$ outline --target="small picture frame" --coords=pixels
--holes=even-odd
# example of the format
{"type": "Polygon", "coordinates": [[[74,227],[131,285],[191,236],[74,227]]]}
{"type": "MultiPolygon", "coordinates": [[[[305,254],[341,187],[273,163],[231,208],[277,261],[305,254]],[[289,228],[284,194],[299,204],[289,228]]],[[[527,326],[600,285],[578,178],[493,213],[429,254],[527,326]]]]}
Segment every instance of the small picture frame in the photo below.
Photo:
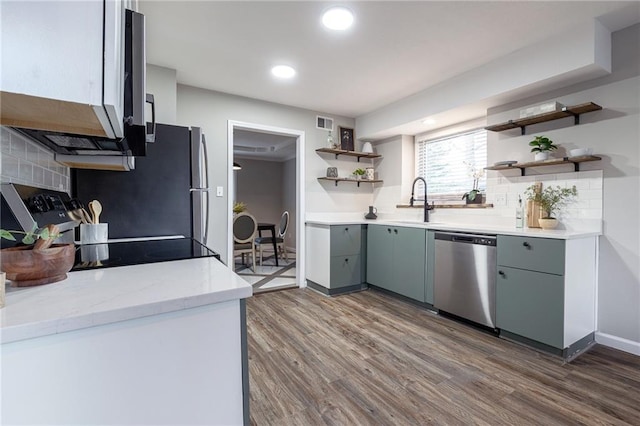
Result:
{"type": "Polygon", "coordinates": [[[350,151],[354,151],[354,129],[349,128],[339,127],[340,142],[340,146],[342,150],[350,151]]]}

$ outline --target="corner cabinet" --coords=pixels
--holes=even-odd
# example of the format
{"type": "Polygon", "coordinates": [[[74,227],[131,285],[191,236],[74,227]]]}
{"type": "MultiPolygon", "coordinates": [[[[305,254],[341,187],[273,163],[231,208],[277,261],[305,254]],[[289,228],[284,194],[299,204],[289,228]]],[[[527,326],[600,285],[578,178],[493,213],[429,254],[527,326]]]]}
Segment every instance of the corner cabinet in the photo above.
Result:
{"type": "Polygon", "coordinates": [[[421,228],[402,227],[370,224],[367,231],[367,262],[366,275],[368,284],[399,294],[419,302],[426,302],[427,298],[426,281],[426,230],[421,228]]]}
{"type": "Polygon", "coordinates": [[[596,237],[581,238],[565,240],[498,235],[497,254],[496,323],[502,337],[520,341],[557,354],[570,359],[594,342],[595,326],[595,293],[596,237]]]}
{"type": "Polygon", "coordinates": [[[0,92],[2,99],[2,109],[0,113],[0,124],[4,125],[114,138],[124,136],[123,118],[124,114],[124,1],[105,0],[100,1],[66,2],[3,2],[1,21],[3,44],[2,58],[3,62],[0,92]]]}
{"type": "Polygon", "coordinates": [[[328,295],[340,294],[366,288],[364,281],[364,266],[366,262],[366,252],[365,248],[366,234],[366,226],[358,224],[332,225],[331,226],[306,224],[307,233],[306,240],[306,279],[309,286],[328,295]]]}
{"type": "MultiPolygon", "coordinates": [[[[359,151],[350,151],[338,149],[324,148],[315,149],[318,154],[330,154],[335,156],[335,160],[342,156],[356,158],[359,163],[361,158],[374,160],[375,159],[382,158],[381,154],[358,152],[359,151]]],[[[318,177],[318,181],[322,182],[323,181],[333,182],[336,187],[339,182],[351,182],[356,183],[359,188],[361,183],[375,184],[376,183],[383,183],[383,180],[377,179],[356,179],[344,177],[330,177],[318,177]]]]}

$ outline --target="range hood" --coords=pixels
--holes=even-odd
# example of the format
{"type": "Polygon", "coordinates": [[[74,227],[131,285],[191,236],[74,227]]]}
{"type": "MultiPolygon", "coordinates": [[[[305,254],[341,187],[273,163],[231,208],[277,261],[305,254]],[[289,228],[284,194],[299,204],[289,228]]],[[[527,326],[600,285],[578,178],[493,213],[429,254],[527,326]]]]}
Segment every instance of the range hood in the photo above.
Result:
{"type": "Polygon", "coordinates": [[[3,89],[1,93],[2,107],[0,124],[4,125],[53,151],[57,161],[70,167],[116,170],[130,170],[134,168],[134,156],[146,156],[146,143],[154,141],[155,123],[155,112],[153,95],[146,94],[146,69],[144,16],[134,11],[120,9],[122,19],[111,43],[106,42],[107,35],[105,31],[104,50],[105,62],[103,66],[104,79],[103,86],[104,105],[90,105],[29,95],[24,93],[12,93],[3,89]],[[115,91],[115,103],[106,103],[106,85],[119,88],[115,91]],[[153,116],[151,125],[145,121],[145,105],[151,103],[153,116]],[[114,51],[113,45],[122,44],[122,49],[114,51]],[[119,103],[123,109],[112,108],[119,103]],[[107,65],[110,55],[114,60],[107,65]]]}

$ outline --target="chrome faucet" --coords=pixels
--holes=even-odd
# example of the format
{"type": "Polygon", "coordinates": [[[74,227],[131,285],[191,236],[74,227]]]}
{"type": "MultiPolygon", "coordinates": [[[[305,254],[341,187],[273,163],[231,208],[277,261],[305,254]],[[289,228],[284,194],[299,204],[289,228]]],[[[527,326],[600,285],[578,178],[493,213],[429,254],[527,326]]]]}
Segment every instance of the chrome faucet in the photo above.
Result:
{"type": "Polygon", "coordinates": [[[434,206],[429,206],[427,198],[427,184],[425,179],[421,177],[418,177],[413,180],[410,202],[410,207],[413,207],[415,201],[414,196],[415,185],[420,179],[424,184],[424,217],[423,221],[428,223],[429,219],[428,210],[434,209],[434,206]]]}

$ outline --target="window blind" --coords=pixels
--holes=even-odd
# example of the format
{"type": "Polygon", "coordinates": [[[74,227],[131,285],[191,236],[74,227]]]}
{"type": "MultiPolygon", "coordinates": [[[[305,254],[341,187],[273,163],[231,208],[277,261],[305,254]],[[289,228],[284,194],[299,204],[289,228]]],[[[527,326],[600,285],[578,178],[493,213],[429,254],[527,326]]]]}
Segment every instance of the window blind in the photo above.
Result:
{"type": "MultiPolygon", "coordinates": [[[[473,171],[481,172],[487,163],[487,132],[483,128],[468,132],[431,140],[416,140],[416,176],[422,176],[427,182],[429,200],[460,200],[463,194],[472,190],[474,182],[473,171]]],[[[486,189],[486,174],[482,173],[478,187],[481,191],[486,189]]],[[[421,182],[416,187],[416,193],[424,198],[424,189],[421,182]]]]}

